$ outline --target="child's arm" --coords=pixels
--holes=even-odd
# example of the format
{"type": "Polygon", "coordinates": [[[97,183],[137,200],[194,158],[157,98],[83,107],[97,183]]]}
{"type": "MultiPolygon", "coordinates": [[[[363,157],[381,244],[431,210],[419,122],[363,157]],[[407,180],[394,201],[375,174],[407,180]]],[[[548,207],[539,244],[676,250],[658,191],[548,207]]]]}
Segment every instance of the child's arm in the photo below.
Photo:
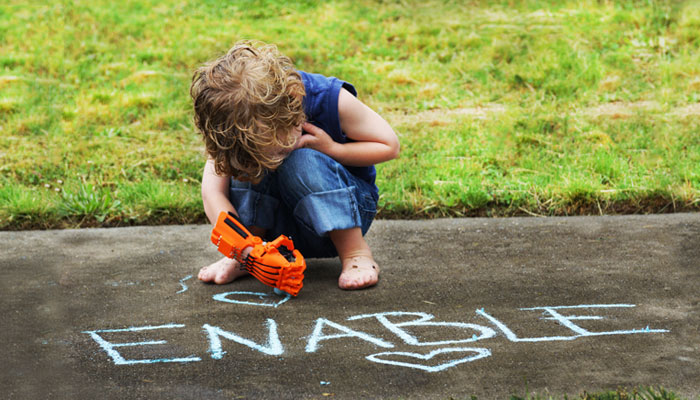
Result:
{"type": "MultiPolygon", "coordinates": [[[[232,212],[237,216],[239,215],[229,200],[229,194],[230,176],[218,176],[215,171],[214,160],[208,159],[205,165],[203,175],[201,189],[205,212],[211,224],[216,225],[218,217],[222,211],[228,212],[232,212]]],[[[256,226],[249,226],[248,229],[255,235],[264,237],[266,230],[256,226]]]]}
{"type": "Polygon", "coordinates": [[[341,89],[338,104],[341,128],[348,138],[355,141],[342,144],[336,142],[323,130],[309,123],[304,123],[303,128],[308,134],[301,136],[297,147],[307,147],[323,152],[342,164],[348,166],[369,166],[393,159],[397,157],[400,149],[398,138],[389,124],[380,116],[345,89],[341,89]]]}
{"type": "Polygon", "coordinates": [[[202,179],[201,192],[204,205],[204,209],[207,216],[212,225],[216,224],[219,215],[222,211],[233,212],[237,214],[228,197],[230,177],[217,175],[215,171],[214,160],[208,159],[205,165],[202,179]]]}

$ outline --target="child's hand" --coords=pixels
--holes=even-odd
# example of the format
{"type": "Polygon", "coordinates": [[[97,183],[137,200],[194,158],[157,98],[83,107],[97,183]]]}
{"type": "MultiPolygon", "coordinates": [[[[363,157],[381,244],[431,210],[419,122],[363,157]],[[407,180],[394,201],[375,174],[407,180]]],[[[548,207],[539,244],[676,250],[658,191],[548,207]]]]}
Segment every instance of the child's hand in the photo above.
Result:
{"type": "Polygon", "coordinates": [[[297,143],[297,148],[311,148],[332,157],[336,146],[340,145],[332,139],[324,130],[308,122],[303,124],[302,128],[306,133],[300,137],[297,143]]]}

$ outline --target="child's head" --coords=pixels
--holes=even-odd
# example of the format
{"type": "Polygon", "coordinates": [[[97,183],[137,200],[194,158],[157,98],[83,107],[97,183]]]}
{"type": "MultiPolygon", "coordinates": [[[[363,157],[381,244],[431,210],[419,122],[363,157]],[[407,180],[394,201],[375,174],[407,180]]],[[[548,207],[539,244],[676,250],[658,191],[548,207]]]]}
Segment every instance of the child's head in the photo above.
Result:
{"type": "Polygon", "coordinates": [[[214,161],[217,174],[232,176],[239,180],[257,181],[263,177],[266,171],[276,169],[284,159],[284,150],[292,149],[297,138],[292,132],[302,124],[305,118],[302,104],[305,91],[300,75],[295,69],[290,59],[280,54],[273,45],[258,45],[248,42],[239,42],[225,55],[200,67],[194,74],[190,91],[194,104],[194,122],[204,139],[206,151],[214,161]]]}

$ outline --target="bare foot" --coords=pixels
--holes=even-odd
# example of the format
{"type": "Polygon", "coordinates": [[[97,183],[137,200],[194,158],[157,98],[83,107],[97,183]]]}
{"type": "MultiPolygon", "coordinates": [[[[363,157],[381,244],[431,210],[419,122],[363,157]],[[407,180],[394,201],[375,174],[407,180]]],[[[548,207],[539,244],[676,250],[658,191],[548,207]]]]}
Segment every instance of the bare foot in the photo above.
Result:
{"type": "Polygon", "coordinates": [[[240,263],[234,259],[225,257],[220,260],[208,266],[203,267],[199,272],[198,277],[202,282],[212,282],[218,284],[225,284],[249,273],[248,271],[240,268],[240,263]]]}
{"type": "Polygon", "coordinates": [[[342,259],[342,271],[338,281],[338,284],[341,289],[352,290],[361,289],[373,286],[378,282],[379,274],[379,267],[373,259],[371,255],[360,255],[342,259]]]}

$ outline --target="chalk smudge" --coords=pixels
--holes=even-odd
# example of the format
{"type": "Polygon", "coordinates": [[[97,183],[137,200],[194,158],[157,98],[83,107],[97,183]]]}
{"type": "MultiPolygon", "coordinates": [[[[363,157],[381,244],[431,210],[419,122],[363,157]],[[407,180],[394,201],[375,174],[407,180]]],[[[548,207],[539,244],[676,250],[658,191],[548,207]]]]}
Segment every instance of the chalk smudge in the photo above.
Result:
{"type": "Polygon", "coordinates": [[[252,305],[257,306],[272,307],[276,308],[290,299],[291,295],[285,293],[285,296],[280,299],[280,296],[267,293],[259,292],[237,291],[231,291],[233,292],[220,293],[213,296],[213,299],[217,301],[238,304],[252,305]],[[262,302],[249,301],[230,298],[228,297],[232,295],[257,296],[262,302]],[[271,301],[268,301],[264,298],[271,298],[271,301]]]}
{"type": "Polygon", "coordinates": [[[189,275],[187,276],[179,281],[179,282],[182,287],[182,288],[180,291],[176,292],[177,294],[182,293],[188,290],[188,286],[183,282],[185,281],[192,278],[192,275],[189,275]]]}

